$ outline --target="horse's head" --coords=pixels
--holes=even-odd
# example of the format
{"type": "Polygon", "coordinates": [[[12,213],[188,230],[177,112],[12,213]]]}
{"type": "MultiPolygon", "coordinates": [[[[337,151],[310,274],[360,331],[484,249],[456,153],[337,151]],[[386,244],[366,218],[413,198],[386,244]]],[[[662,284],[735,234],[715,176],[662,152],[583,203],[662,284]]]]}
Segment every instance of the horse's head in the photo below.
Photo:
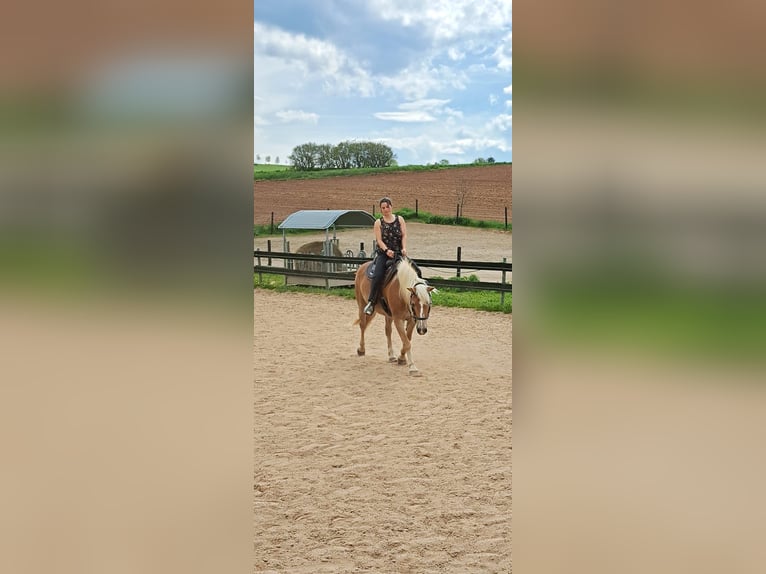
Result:
{"type": "Polygon", "coordinates": [[[411,316],[416,322],[416,327],[418,334],[423,335],[427,333],[427,320],[430,314],[431,306],[431,298],[430,293],[434,288],[430,286],[424,281],[420,280],[411,287],[408,288],[410,295],[409,308],[411,316]]]}

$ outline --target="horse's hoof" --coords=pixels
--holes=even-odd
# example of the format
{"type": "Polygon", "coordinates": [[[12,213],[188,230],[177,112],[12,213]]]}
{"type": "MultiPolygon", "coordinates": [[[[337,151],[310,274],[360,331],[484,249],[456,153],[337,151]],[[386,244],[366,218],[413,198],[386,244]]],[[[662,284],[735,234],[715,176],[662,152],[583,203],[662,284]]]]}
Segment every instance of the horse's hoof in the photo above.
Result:
{"type": "Polygon", "coordinates": [[[394,363],[398,361],[397,357],[389,357],[389,362],[394,363]]]}
{"type": "Polygon", "coordinates": [[[359,356],[363,356],[365,355],[365,351],[360,349],[357,349],[357,355],[359,356]]]}
{"type": "Polygon", "coordinates": [[[407,364],[407,360],[402,358],[397,358],[396,360],[398,365],[403,365],[407,364]]]}
{"type": "Polygon", "coordinates": [[[418,370],[416,369],[412,370],[413,369],[409,370],[409,375],[418,377],[421,376],[421,372],[418,370]]]}

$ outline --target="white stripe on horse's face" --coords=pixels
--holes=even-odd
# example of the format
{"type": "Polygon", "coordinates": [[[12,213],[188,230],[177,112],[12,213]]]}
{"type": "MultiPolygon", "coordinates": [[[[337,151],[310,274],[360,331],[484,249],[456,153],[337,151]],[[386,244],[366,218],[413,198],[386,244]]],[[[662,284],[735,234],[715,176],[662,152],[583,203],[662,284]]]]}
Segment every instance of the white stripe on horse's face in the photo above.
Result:
{"type": "Polygon", "coordinates": [[[423,283],[419,283],[415,285],[414,302],[411,301],[413,318],[416,318],[416,327],[418,334],[423,335],[427,333],[427,320],[430,314],[431,300],[427,285],[423,283]]]}

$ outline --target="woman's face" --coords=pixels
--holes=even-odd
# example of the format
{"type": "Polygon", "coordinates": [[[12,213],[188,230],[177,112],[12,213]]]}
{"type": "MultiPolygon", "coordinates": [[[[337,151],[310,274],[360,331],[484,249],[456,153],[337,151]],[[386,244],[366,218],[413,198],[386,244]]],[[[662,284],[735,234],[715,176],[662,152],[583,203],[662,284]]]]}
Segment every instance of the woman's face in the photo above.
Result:
{"type": "Polygon", "coordinates": [[[385,215],[389,214],[391,212],[392,206],[390,203],[384,202],[380,204],[380,206],[381,212],[385,215]]]}

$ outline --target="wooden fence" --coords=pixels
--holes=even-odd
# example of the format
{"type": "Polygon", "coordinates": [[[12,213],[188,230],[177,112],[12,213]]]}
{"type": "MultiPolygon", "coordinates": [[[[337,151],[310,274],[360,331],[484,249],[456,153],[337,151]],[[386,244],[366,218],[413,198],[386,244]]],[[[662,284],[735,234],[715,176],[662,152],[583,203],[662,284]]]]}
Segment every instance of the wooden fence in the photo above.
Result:
{"type": "MultiPolygon", "coordinates": [[[[257,249],[254,253],[254,272],[259,274],[259,280],[262,280],[262,273],[285,275],[286,284],[289,277],[322,279],[327,288],[333,285],[353,285],[355,273],[359,265],[371,260],[367,257],[343,256],[345,257],[299,254],[270,251],[261,251],[257,249]],[[283,265],[275,265],[273,260],[281,260],[283,265]],[[295,264],[301,262],[300,266],[295,264]]],[[[506,282],[506,274],[512,272],[512,263],[504,261],[500,262],[484,262],[456,260],[435,260],[419,259],[415,261],[421,268],[436,269],[454,269],[459,278],[464,271],[497,271],[501,273],[501,282],[483,281],[458,281],[446,279],[427,278],[429,284],[438,287],[448,287],[472,290],[480,290],[500,292],[502,301],[504,293],[512,291],[512,282],[506,282]]]]}

